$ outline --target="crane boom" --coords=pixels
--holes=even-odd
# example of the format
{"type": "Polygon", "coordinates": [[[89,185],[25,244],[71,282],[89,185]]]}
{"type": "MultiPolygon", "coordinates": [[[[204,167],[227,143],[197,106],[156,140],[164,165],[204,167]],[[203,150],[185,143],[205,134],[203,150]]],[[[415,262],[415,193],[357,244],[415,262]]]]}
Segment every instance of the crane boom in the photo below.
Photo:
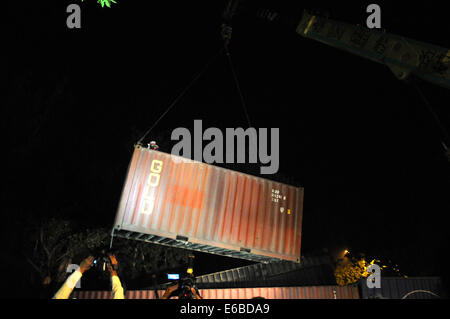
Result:
{"type": "Polygon", "coordinates": [[[361,26],[357,26],[314,15],[304,11],[301,19],[295,31],[301,36],[318,41],[333,47],[341,49],[371,60],[375,62],[387,65],[398,79],[405,80],[411,75],[450,89],[450,50],[445,48],[421,42],[400,36],[379,31],[375,29],[369,29],[361,26]]]}
{"type": "MultiPolygon", "coordinates": [[[[288,17],[267,9],[258,9],[257,16],[271,22],[280,22],[291,27],[296,26],[296,32],[303,37],[315,40],[325,44],[351,53],[384,65],[388,66],[398,79],[405,80],[415,77],[445,88],[450,89],[450,50],[445,48],[396,35],[375,29],[371,29],[334,20],[304,10],[301,19],[293,21],[292,17],[288,17]]],[[[429,104],[425,101],[441,131],[442,137],[442,144],[450,162],[450,141],[447,133],[429,104]]],[[[426,100],[420,90],[419,91],[422,99],[426,100]]]]}
{"type": "Polygon", "coordinates": [[[401,80],[407,80],[411,75],[424,80],[446,88],[450,88],[450,50],[445,48],[381,31],[334,20],[304,11],[299,22],[293,22],[291,18],[266,9],[259,9],[257,16],[271,22],[279,22],[296,26],[296,32],[303,37],[318,41],[332,47],[338,48],[389,67],[396,77],[401,80]]]}

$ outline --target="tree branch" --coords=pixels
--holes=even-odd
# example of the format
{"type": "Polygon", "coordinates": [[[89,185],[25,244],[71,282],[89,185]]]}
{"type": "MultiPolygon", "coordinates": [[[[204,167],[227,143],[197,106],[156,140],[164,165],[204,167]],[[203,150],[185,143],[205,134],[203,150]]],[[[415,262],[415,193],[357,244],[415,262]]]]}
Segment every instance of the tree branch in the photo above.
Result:
{"type": "Polygon", "coordinates": [[[43,226],[41,226],[40,233],[40,238],[42,246],[47,256],[47,265],[50,270],[51,264],[51,253],[48,249],[44,243],[44,237],[43,230],[43,226]]]}
{"type": "Polygon", "coordinates": [[[56,259],[56,261],[57,263],[65,258],[65,257],[70,256],[70,252],[69,251],[65,253],[61,255],[61,256],[56,259]]]}
{"type": "Polygon", "coordinates": [[[48,259],[50,255],[50,253],[44,242],[44,237],[43,226],[41,226],[40,229],[40,241],[44,250],[46,252],[48,259]]]}
{"type": "Polygon", "coordinates": [[[35,270],[42,276],[43,276],[43,273],[41,269],[28,257],[26,257],[26,259],[35,270]]]}
{"type": "MultiPolygon", "coordinates": [[[[58,249],[66,244],[64,241],[61,241],[55,245],[51,252],[50,251],[51,256],[53,256],[57,249],[58,249]]],[[[63,257],[69,254],[69,252],[64,253],[61,257],[57,258],[57,262],[58,261],[63,257]]]]}

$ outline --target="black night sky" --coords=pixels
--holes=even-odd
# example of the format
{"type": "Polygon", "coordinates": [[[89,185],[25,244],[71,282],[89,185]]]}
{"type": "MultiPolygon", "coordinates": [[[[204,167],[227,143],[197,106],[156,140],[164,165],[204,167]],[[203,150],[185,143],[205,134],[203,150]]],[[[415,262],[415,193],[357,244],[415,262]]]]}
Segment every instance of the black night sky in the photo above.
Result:
{"type": "MultiPolygon", "coordinates": [[[[448,239],[446,218],[450,210],[450,164],[442,148],[440,133],[430,113],[414,88],[396,79],[387,67],[301,37],[292,29],[260,20],[251,13],[251,7],[270,7],[300,20],[302,9],[328,10],[331,18],[354,24],[365,24],[367,0],[348,4],[341,1],[267,1],[247,1],[247,11],[235,18],[230,49],[252,126],[258,128],[280,127],[280,169],[277,175],[263,177],[305,187],[302,254],[319,254],[345,248],[394,260],[408,276],[443,276],[448,239]]],[[[22,221],[31,215],[36,218],[59,217],[74,219],[88,227],[112,225],[134,144],[157,119],[193,77],[222,46],[220,28],[225,1],[118,1],[109,8],[102,8],[93,0],[13,2],[3,17],[7,22],[3,64],[6,68],[6,89],[2,104],[3,152],[7,160],[2,190],[2,258],[21,264],[22,221]],[[81,4],[82,29],[66,28],[66,6],[72,2],[81,4]]],[[[145,141],[157,140],[162,151],[169,152],[174,142],[170,140],[171,131],[178,127],[192,128],[194,119],[203,119],[203,127],[248,127],[226,56],[222,54],[216,57],[208,70],[151,132],[145,141]]],[[[434,2],[377,1],[382,9],[382,26],[389,32],[450,49],[448,12],[439,9],[434,2]]],[[[444,126],[450,128],[449,90],[421,81],[420,86],[444,126]]],[[[201,273],[214,272],[212,258],[202,254],[196,264],[201,273]]],[[[228,165],[227,167],[257,175],[260,165],[228,165]]],[[[21,275],[21,268],[2,264],[10,272],[9,289],[14,289],[14,278],[21,275]]]]}

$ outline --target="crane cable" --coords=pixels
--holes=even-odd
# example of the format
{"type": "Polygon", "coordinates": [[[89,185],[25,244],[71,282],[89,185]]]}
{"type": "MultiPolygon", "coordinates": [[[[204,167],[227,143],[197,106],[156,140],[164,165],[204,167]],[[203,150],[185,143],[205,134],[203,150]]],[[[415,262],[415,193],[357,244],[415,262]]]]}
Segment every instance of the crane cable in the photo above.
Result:
{"type": "Polygon", "coordinates": [[[159,122],[178,102],[197,81],[206,71],[209,67],[215,58],[224,51],[227,57],[232,73],[233,78],[241,103],[249,128],[252,127],[246,104],[237,75],[231,56],[230,52],[228,48],[229,41],[231,40],[231,26],[224,24],[222,28],[223,48],[209,60],[203,68],[180,93],[154,123],[137,142],[137,145],[142,145],[142,142],[145,138],[151,131],[159,122]]]}
{"type": "Polygon", "coordinates": [[[450,139],[448,134],[445,128],[436,113],[428,100],[425,96],[423,92],[417,84],[413,84],[413,88],[414,87],[418,93],[418,94],[426,106],[428,110],[432,116],[435,123],[442,135],[441,142],[441,144],[443,147],[450,162],[450,151],[449,147],[450,139]]]}
{"type": "Polygon", "coordinates": [[[220,48],[219,52],[214,55],[209,59],[205,65],[194,77],[190,82],[180,93],[167,108],[162,114],[137,142],[137,145],[141,145],[143,140],[166,114],[170,111],[187,92],[197,81],[206,71],[219,54],[224,50],[220,48]]]}
{"type": "Polygon", "coordinates": [[[223,22],[221,26],[221,35],[225,52],[232,74],[233,78],[240,100],[249,128],[252,127],[246,104],[238,78],[228,46],[231,41],[232,37],[233,29],[233,20],[239,8],[240,4],[240,0],[228,0],[226,4],[225,9],[222,15],[223,19],[223,22]]]}
{"type": "Polygon", "coordinates": [[[240,96],[241,105],[244,111],[244,112],[248,125],[249,128],[252,127],[244,97],[241,88],[235,69],[233,63],[228,47],[228,43],[224,41],[224,45],[225,53],[231,69],[235,85],[238,92],[239,98],[240,96]]]}

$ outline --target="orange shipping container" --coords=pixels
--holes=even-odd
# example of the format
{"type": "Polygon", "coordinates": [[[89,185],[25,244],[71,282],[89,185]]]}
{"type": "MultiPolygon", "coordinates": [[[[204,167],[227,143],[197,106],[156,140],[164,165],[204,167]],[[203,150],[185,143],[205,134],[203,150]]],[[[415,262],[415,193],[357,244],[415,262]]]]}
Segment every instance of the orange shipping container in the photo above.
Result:
{"type": "Polygon", "coordinates": [[[257,261],[266,262],[277,259],[281,259],[299,262],[300,258],[303,194],[303,189],[207,164],[190,160],[162,152],[136,146],[132,157],[115,221],[113,235],[133,239],[257,261]]]}
{"type": "MultiPolygon", "coordinates": [[[[252,299],[256,297],[262,297],[266,299],[360,299],[359,291],[357,286],[314,286],[310,287],[272,287],[250,288],[214,289],[199,289],[199,294],[205,299],[252,299]]],[[[112,299],[112,291],[87,291],[75,290],[70,298],[79,299],[112,299]]],[[[125,292],[125,299],[157,299],[154,290],[129,290],[125,292]]],[[[157,290],[158,300],[164,295],[164,290],[157,290]]]]}

